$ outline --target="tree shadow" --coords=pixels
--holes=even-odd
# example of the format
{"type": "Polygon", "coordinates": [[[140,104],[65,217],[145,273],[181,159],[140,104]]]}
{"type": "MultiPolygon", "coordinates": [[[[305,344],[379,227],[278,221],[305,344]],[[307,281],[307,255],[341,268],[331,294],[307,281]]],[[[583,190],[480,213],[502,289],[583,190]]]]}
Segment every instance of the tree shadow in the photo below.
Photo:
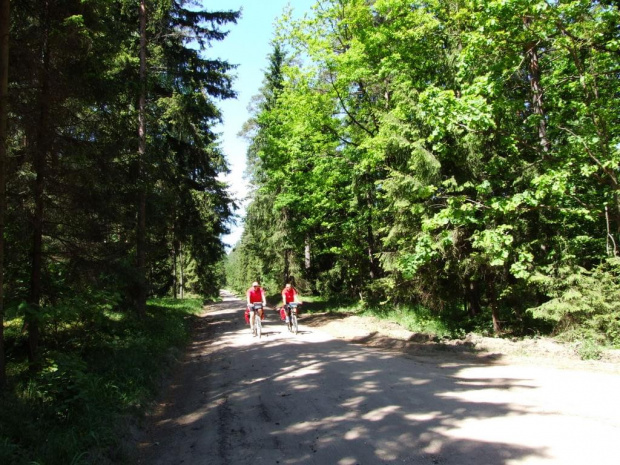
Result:
{"type": "MultiPolygon", "coordinates": [[[[457,358],[447,363],[430,361],[426,358],[396,357],[388,351],[332,339],[310,342],[301,337],[277,338],[269,320],[265,326],[270,336],[253,342],[241,310],[231,302],[222,302],[213,306],[195,327],[196,337],[167,397],[175,400],[165,405],[153,418],[157,426],[144,448],[145,463],[168,463],[170,457],[161,453],[168,447],[177,447],[185,463],[236,464],[264,463],[293,464],[352,464],[381,463],[502,465],[532,457],[542,459],[546,457],[547,449],[519,446],[506,437],[502,440],[484,437],[471,426],[472,422],[532,414],[528,407],[504,402],[485,401],[485,392],[493,390],[525,392],[535,387],[529,380],[462,375],[463,371],[486,362],[457,358]],[[247,329],[248,345],[233,345],[231,340],[247,329]],[[196,432],[192,447],[180,445],[180,430],[185,436],[196,432]],[[246,370],[234,365],[238,357],[251,361],[246,370]]],[[[363,343],[379,336],[371,333],[363,343]]]]}

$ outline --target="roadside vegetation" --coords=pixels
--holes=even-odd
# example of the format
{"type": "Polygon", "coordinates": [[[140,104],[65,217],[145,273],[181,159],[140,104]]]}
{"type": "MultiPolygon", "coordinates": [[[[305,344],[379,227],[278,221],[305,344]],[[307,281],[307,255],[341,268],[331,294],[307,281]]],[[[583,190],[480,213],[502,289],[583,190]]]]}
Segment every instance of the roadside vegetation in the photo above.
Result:
{"type": "Polygon", "coordinates": [[[160,387],[159,382],[180,355],[188,339],[192,318],[202,310],[203,302],[199,298],[177,299],[166,298],[149,300],[144,319],[138,319],[133,312],[109,308],[83,312],[74,321],[64,321],[51,332],[46,332],[44,349],[39,370],[33,373],[29,368],[22,317],[9,315],[6,336],[9,383],[1,398],[0,421],[0,463],[17,465],[36,464],[68,464],[129,463],[134,444],[127,440],[131,426],[145,413],[160,387]]]}
{"type": "Polygon", "coordinates": [[[523,337],[543,334],[583,344],[585,357],[596,353],[596,347],[620,346],[620,181],[619,34],[620,10],[615,2],[518,0],[478,2],[325,0],[299,21],[287,12],[280,19],[260,94],[256,98],[244,131],[249,143],[247,165],[253,189],[242,238],[227,259],[227,285],[237,289],[257,279],[276,292],[290,280],[303,294],[356,302],[360,309],[403,322],[405,326],[457,337],[471,331],[502,337],[523,337]]]}
{"type": "MultiPolygon", "coordinates": [[[[303,296],[302,314],[318,314],[322,313],[367,316],[396,323],[405,329],[414,333],[422,333],[432,340],[448,338],[453,339],[463,338],[469,333],[475,333],[484,336],[495,336],[490,320],[486,316],[463,319],[460,309],[435,313],[423,306],[403,305],[395,306],[389,302],[373,304],[352,300],[344,300],[340,298],[326,298],[318,296],[303,296]]],[[[536,319],[530,314],[527,319],[516,325],[507,329],[501,336],[505,337],[547,335],[552,333],[553,324],[545,319],[536,319]]],[[[277,301],[278,297],[274,296],[271,301],[277,301]]]]}
{"type": "MultiPolygon", "coordinates": [[[[482,337],[504,338],[512,340],[521,339],[553,338],[560,343],[571,343],[582,360],[595,360],[601,358],[603,351],[620,349],[619,332],[620,318],[616,317],[620,312],[618,278],[618,263],[612,260],[605,263],[602,271],[598,268],[591,272],[583,270],[577,275],[569,276],[563,286],[554,291],[554,296],[545,303],[542,310],[524,312],[517,316],[508,314],[501,333],[495,332],[489,310],[476,315],[468,315],[461,307],[445,308],[440,311],[434,311],[421,305],[395,304],[389,301],[369,303],[365,301],[344,296],[302,295],[303,303],[301,314],[334,314],[368,316],[395,323],[409,331],[423,335],[429,340],[462,339],[472,333],[482,337]]],[[[273,306],[281,305],[280,293],[268,292],[268,303],[273,306]]],[[[241,288],[234,291],[243,298],[245,291],[241,288]]]]}

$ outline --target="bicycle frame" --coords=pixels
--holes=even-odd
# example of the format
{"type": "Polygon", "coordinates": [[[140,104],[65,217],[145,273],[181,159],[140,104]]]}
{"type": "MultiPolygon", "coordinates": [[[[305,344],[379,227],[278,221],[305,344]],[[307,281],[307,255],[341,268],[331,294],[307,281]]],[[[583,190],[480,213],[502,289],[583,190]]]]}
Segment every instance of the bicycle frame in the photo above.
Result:
{"type": "Polygon", "coordinates": [[[287,315],[289,319],[287,326],[289,330],[295,334],[299,333],[298,332],[298,323],[297,308],[300,304],[297,302],[291,302],[286,304],[287,308],[287,315]]]}
{"type": "Polygon", "coordinates": [[[262,327],[260,311],[263,309],[263,303],[257,302],[251,305],[249,309],[250,315],[250,322],[252,333],[260,338],[262,333],[262,327]]]}

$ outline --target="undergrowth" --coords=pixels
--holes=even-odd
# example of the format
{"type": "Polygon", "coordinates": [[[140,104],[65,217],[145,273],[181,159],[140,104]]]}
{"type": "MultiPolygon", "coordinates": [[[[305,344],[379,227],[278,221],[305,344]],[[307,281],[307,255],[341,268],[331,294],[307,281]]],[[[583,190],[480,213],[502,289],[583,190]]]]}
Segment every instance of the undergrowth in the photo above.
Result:
{"type": "Polygon", "coordinates": [[[188,339],[191,319],[202,307],[201,299],[158,299],[149,302],[146,317],[140,321],[133,313],[108,309],[81,313],[83,317],[45,332],[40,368],[35,372],[29,369],[25,353],[25,336],[21,331],[21,321],[9,320],[6,325],[8,387],[3,394],[0,415],[0,463],[20,465],[91,464],[128,463],[131,453],[122,437],[126,435],[130,418],[139,418],[155,396],[159,381],[188,339]]]}
{"type": "Polygon", "coordinates": [[[431,334],[437,337],[458,337],[457,331],[452,330],[441,317],[420,306],[403,306],[369,305],[359,301],[324,299],[317,297],[306,297],[304,301],[304,312],[313,313],[322,312],[354,314],[364,316],[372,316],[384,320],[394,322],[412,332],[431,334]]]}
{"type": "Polygon", "coordinates": [[[448,325],[438,317],[423,307],[414,307],[399,306],[386,308],[380,307],[369,307],[362,310],[360,314],[373,316],[383,320],[394,322],[406,329],[412,332],[429,334],[438,337],[456,337],[455,332],[450,329],[448,325]]]}

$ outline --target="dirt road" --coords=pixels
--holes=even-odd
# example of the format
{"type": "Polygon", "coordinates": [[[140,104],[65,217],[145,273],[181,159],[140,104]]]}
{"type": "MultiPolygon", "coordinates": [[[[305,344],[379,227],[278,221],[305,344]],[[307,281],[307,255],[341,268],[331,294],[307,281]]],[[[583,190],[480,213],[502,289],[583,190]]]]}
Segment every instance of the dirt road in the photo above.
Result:
{"type": "Polygon", "coordinates": [[[268,313],[261,340],[252,337],[243,319],[243,302],[227,294],[223,302],[208,307],[196,330],[196,337],[139,444],[139,464],[200,464],[219,465],[280,464],[363,465],[388,463],[399,464],[509,465],[516,464],[620,464],[620,376],[611,374],[526,365],[506,365],[446,354],[434,357],[404,357],[379,349],[337,340],[301,321],[301,334],[291,336],[272,310],[268,313]]]}

